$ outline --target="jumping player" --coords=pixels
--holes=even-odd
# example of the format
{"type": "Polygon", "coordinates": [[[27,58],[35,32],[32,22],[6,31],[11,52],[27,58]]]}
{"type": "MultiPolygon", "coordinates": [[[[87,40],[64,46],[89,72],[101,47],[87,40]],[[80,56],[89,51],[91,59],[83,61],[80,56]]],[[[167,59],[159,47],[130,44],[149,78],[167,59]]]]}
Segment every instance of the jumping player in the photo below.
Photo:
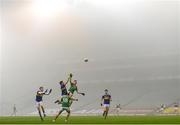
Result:
{"type": "Polygon", "coordinates": [[[36,94],[36,103],[38,112],[41,119],[43,122],[43,118],[41,114],[41,109],[45,118],[46,116],[45,111],[43,105],[43,95],[49,95],[51,93],[52,89],[49,90],[49,93],[47,88],[44,92],[44,88],[42,87],[40,87],[36,94]]]}
{"type": "Polygon", "coordinates": [[[106,89],[105,88],[105,93],[102,97],[101,102],[101,106],[104,106],[104,110],[103,115],[106,120],[106,116],[107,117],[110,105],[111,100],[112,102],[111,95],[108,94],[108,90],[106,89]]]}
{"type": "MultiPolygon", "coordinates": [[[[85,93],[79,92],[78,89],[77,84],[77,80],[74,80],[72,83],[72,76],[73,76],[71,73],[69,79],[70,77],[70,87],[68,91],[70,91],[68,93],[70,97],[73,97],[74,92],[75,92],[76,90],[77,94],[81,94],[81,95],[85,96],[85,93]]],[[[70,106],[71,106],[73,101],[70,101],[70,106]]]]}
{"type": "Polygon", "coordinates": [[[61,100],[54,101],[56,102],[54,103],[62,104],[62,108],[56,116],[54,120],[52,121],[55,122],[56,120],[63,111],[66,111],[68,113],[66,118],[65,121],[66,122],[67,122],[70,115],[70,106],[72,101],[78,101],[78,99],[74,99],[71,97],[70,96],[69,94],[67,95],[62,96],[61,100]]]}
{"type": "MultiPolygon", "coordinates": [[[[61,96],[65,96],[68,95],[68,94],[66,86],[69,80],[69,77],[66,83],[65,83],[62,81],[59,82],[61,90],[61,96]]],[[[54,102],[57,103],[60,101],[58,100],[56,101],[54,102]]]]}
{"type": "Polygon", "coordinates": [[[85,93],[82,93],[78,91],[77,82],[77,80],[74,80],[72,83],[72,76],[74,75],[70,74],[70,87],[68,91],[69,91],[69,94],[71,98],[76,90],[77,94],[81,94],[81,95],[85,96],[85,93]]]}
{"type": "Polygon", "coordinates": [[[70,79],[69,77],[66,83],[65,83],[62,81],[59,82],[62,94],[61,92],[61,96],[66,95],[68,94],[66,86],[70,79]]]}

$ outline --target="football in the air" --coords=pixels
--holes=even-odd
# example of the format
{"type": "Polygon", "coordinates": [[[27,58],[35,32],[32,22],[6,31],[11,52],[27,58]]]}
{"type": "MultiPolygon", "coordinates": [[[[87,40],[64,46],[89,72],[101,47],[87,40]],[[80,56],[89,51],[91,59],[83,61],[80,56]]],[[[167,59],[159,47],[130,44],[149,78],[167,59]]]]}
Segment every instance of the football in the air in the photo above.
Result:
{"type": "Polygon", "coordinates": [[[84,58],[84,62],[88,62],[88,58],[84,58]]]}

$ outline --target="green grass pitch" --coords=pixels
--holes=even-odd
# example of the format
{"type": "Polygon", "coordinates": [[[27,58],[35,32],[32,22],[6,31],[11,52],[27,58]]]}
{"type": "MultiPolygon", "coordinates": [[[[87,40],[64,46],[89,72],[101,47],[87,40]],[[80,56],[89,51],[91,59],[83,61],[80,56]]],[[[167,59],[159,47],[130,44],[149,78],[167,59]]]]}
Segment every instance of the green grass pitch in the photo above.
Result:
{"type": "MultiPolygon", "coordinates": [[[[103,117],[99,116],[71,116],[69,119],[68,123],[71,124],[180,124],[180,116],[110,116],[105,120],[103,117]]],[[[0,124],[63,124],[65,123],[65,117],[59,117],[57,121],[54,123],[52,121],[53,117],[46,117],[42,123],[39,118],[40,117],[22,116],[19,116],[15,117],[0,117],[0,124]]]]}

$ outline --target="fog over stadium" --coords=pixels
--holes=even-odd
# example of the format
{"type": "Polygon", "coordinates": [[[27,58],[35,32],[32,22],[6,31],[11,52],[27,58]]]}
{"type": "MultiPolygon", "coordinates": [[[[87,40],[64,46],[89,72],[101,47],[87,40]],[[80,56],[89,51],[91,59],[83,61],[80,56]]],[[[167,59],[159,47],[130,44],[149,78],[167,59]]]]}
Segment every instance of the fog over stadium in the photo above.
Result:
{"type": "Polygon", "coordinates": [[[73,103],[72,108],[77,110],[84,109],[99,109],[101,97],[104,93],[104,89],[107,88],[112,96],[112,107],[119,103],[129,108],[152,108],[157,107],[162,104],[169,104],[180,101],[180,0],[50,0],[20,0],[0,0],[1,27],[0,36],[1,40],[0,47],[1,64],[0,68],[1,72],[0,77],[0,115],[10,115],[14,104],[16,104],[19,116],[36,111],[35,100],[36,92],[41,85],[47,88],[52,88],[52,94],[48,96],[44,96],[44,103],[47,110],[60,107],[53,103],[60,95],[60,91],[58,83],[61,80],[66,80],[70,71],[74,74],[73,78],[78,80],[79,91],[85,92],[87,96],[74,95],[80,100],[73,103]],[[84,63],[83,58],[88,58],[90,62],[84,63]]]}

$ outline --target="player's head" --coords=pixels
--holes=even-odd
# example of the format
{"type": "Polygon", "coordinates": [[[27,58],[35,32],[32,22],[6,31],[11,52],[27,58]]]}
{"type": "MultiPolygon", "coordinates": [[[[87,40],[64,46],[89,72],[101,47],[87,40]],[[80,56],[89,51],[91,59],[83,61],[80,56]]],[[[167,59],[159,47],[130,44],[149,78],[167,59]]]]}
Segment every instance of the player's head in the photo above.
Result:
{"type": "Polygon", "coordinates": [[[104,90],[106,95],[107,93],[108,95],[108,90],[107,89],[104,90]]]}
{"type": "Polygon", "coordinates": [[[63,81],[60,81],[59,84],[62,85],[63,83],[63,81]]]}
{"type": "Polygon", "coordinates": [[[74,80],[74,84],[76,85],[77,84],[77,80],[74,80]]]}
{"type": "Polygon", "coordinates": [[[44,89],[42,86],[40,87],[39,88],[40,91],[44,91],[44,89]]]}

